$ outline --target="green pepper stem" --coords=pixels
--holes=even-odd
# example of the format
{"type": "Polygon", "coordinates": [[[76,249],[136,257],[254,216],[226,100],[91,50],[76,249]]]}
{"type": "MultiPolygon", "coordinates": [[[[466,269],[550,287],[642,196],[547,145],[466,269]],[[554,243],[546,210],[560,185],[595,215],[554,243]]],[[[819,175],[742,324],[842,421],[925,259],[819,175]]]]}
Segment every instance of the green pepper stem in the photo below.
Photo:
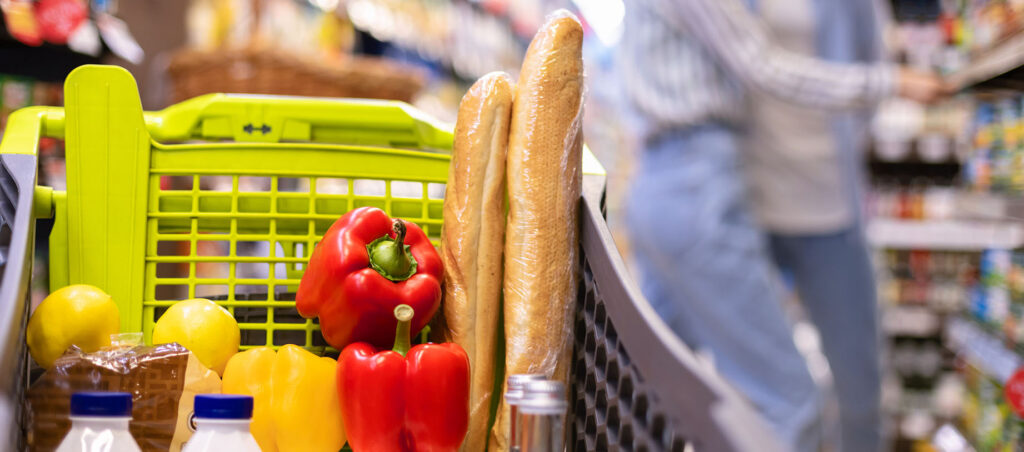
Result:
{"type": "Polygon", "coordinates": [[[407,231],[406,227],[402,221],[398,219],[393,219],[393,229],[396,234],[394,242],[399,249],[402,249],[407,231]]]}
{"type": "Polygon", "coordinates": [[[414,316],[414,309],[410,306],[405,304],[401,304],[394,309],[394,315],[397,321],[396,334],[393,350],[405,357],[411,347],[411,322],[414,316]]]}
{"type": "Polygon", "coordinates": [[[371,267],[387,279],[397,282],[403,281],[415,274],[417,264],[415,259],[409,251],[409,247],[404,242],[407,230],[404,222],[398,219],[393,219],[393,229],[396,238],[392,239],[387,235],[382,236],[366,246],[371,267]]]}

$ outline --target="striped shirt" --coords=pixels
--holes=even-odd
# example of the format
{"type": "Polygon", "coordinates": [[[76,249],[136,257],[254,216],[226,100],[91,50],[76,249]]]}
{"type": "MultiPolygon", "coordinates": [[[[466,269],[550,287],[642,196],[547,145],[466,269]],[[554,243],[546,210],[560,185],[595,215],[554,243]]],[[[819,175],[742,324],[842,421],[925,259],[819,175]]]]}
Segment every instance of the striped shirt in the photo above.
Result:
{"type": "Polygon", "coordinates": [[[868,106],[891,94],[896,80],[895,67],[889,63],[855,64],[828,62],[786,50],[774,44],[764,23],[740,0],[630,0],[627,5],[620,66],[627,96],[649,123],[648,134],[710,122],[741,123],[745,120],[746,101],[743,88],[755,90],[796,104],[827,109],[841,109],[868,106]]]}

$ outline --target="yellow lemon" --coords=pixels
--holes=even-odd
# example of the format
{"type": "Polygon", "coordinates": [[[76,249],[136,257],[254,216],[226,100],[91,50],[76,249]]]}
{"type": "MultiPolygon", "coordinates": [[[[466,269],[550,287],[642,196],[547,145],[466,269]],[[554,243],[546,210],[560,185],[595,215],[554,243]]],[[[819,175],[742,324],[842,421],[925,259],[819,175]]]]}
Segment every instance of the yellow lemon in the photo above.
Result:
{"type": "Polygon", "coordinates": [[[229,359],[238,351],[240,343],[240,331],[236,320],[226,309],[207,299],[192,299],[174,303],[156,322],[152,334],[152,344],[177,342],[192,352],[204,365],[222,375],[229,359]]]}
{"type": "Polygon", "coordinates": [[[94,352],[102,347],[110,345],[110,335],[119,332],[120,320],[119,311],[111,296],[96,287],[88,285],[71,285],[55,291],[45,298],[32,314],[27,327],[26,338],[30,353],[34,360],[45,368],[51,368],[56,360],[73,344],[86,352],[94,352]]]}

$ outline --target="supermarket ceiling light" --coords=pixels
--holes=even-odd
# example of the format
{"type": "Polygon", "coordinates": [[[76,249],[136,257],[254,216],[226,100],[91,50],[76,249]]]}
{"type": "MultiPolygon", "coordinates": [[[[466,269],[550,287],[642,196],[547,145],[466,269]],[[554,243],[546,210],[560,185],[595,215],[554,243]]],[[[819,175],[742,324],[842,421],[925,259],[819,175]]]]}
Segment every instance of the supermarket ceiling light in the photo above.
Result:
{"type": "Polygon", "coordinates": [[[579,9],[587,23],[601,42],[607,46],[612,46],[618,42],[623,32],[623,21],[625,10],[623,0],[572,0],[579,9]]]}

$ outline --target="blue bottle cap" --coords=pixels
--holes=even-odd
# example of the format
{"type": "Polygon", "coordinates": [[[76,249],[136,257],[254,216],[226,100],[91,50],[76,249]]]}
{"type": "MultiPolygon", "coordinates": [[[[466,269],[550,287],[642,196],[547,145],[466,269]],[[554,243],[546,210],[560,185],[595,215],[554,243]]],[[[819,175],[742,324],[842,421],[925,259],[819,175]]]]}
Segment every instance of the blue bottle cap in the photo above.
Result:
{"type": "Polygon", "coordinates": [[[120,417],[130,417],[132,409],[132,398],[131,394],[123,392],[80,392],[72,394],[70,404],[71,416],[97,416],[120,417]]]}
{"type": "Polygon", "coordinates": [[[217,419],[250,419],[252,415],[253,405],[253,399],[251,396],[222,394],[201,394],[195,396],[194,403],[194,413],[196,418],[217,419]]]}

